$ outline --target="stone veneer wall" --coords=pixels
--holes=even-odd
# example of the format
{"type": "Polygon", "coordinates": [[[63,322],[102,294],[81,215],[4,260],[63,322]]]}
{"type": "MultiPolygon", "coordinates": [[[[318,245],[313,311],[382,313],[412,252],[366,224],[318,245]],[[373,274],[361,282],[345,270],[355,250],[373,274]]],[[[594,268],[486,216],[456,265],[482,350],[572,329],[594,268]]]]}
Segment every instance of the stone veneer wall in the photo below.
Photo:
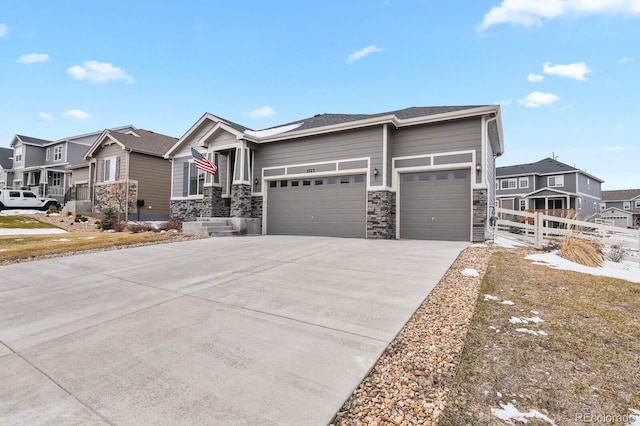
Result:
{"type": "Polygon", "coordinates": [[[243,184],[233,184],[231,187],[231,196],[230,217],[248,218],[252,217],[252,207],[251,186],[243,184]]]}
{"type": "Polygon", "coordinates": [[[170,217],[180,222],[193,221],[200,217],[203,209],[203,200],[197,199],[199,200],[170,200],[170,217]]]}
{"type": "MultiPolygon", "coordinates": [[[[127,201],[127,196],[125,191],[126,183],[123,181],[120,182],[106,183],[95,184],[95,190],[94,212],[102,212],[106,207],[110,206],[120,213],[124,213],[127,201]]],[[[129,192],[128,196],[129,212],[131,213],[137,211],[137,206],[138,185],[137,181],[129,181],[129,192]]]]}
{"type": "Polygon", "coordinates": [[[251,199],[251,217],[253,218],[257,218],[262,219],[263,209],[263,197],[261,196],[253,196],[251,199]]]}
{"type": "Polygon", "coordinates": [[[202,217],[229,217],[230,208],[225,204],[225,200],[222,197],[222,187],[204,187],[203,202],[202,217]]]}
{"type": "Polygon", "coordinates": [[[396,239],[396,193],[389,191],[371,191],[367,193],[367,238],[378,239],[396,239]]]}
{"type": "Polygon", "coordinates": [[[487,189],[473,189],[473,242],[481,242],[485,241],[486,237],[485,233],[486,229],[487,215],[487,189]]]}

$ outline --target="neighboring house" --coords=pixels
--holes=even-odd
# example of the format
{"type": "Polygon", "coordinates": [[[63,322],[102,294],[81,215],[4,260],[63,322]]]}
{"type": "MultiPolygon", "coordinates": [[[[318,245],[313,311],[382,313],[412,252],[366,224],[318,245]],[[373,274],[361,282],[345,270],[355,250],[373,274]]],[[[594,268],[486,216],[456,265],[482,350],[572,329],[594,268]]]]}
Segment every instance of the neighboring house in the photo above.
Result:
{"type": "Polygon", "coordinates": [[[586,220],[594,218],[599,212],[602,180],[584,171],[550,158],[546,158],[534,163],[500,167],[496,168],[496,178],[495,185],[497,197],[497,205],[503,208],[522,211],[533,210],[552,210],[556,215],[573,209],[577,214],[579,219],[586,220]]]}
{"type": "Polygon", "coordinates": [[[602,201],[600,205],[601,213],[602,218],[612,221],[614,226],[627,227],[631,228],[636,227],[640,227],[640,189],[630,189],[626,190],[620,190],[602,191],[602,201]]]}
{"type": "Polygon", "coordinates": [[[13,150],[9,148],[0,148],[0,188],[11,188],[12,184],[13,176],[13,150]]]}
{"type": "Polygon", "coordinates": [[[165,220],[169,218],[169,209],[171,185],[171,163],[162,157],[176,142],[175,138],[141,129],[131,129],[125,132],[105,130],[95,141],[86,153],[84,159],[90,163],[82,178],[88,180],[94,212],[101,212],[109,205],[129,219],[144,220],[165,220]]]}
{"type": "MultiPolygon", "coordinates": [[[[66,193],[72,183],[72,173],[75,168],[83,166],[85,153],[102,132],[96,132],[87,134],[79,135],[52,141],[20,135],[15,136],[10,145],[13,151],[13,189],[28,189],[41,196],[52,197],[64,204],[66,193]]],[[[125,126],[111,130],[120,131],[132,130],[133,126],[125,126]]],[[[85,163],[83,167],[89,167],[85,163]]]]}
{"type": "Polygon", "coordinates": [[[260,226],[264,234],[315,235],[388,239],[403,238],[472,241],[483,241],[488,234],[489,207],[494,205],[495,158],[503,153],[502,125],[499,105],[478,106],[416,107],[376,114],[321,114],[273,128],[256,131],[208,113],[204,114],[164,156],[172,161],[171,216],[181,221],[188,221],[200,217],[229,217],[260,226]],[[206,175],[194,166],[191,146],[207,157],[219,168],[214,176],[206,175]]]}

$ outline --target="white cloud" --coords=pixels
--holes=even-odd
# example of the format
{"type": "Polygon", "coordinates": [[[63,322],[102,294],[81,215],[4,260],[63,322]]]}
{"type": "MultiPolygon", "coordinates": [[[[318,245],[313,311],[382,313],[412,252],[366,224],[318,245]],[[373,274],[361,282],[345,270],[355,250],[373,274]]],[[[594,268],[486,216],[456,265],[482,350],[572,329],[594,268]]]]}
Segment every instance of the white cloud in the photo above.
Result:
{"type": "Polygon", "coordinates": [[[91,118],[91,114],[88,113],[80,110],[74,110],[76,109],[72,110],[69,110],[65,112],[62,116],[66,118],[72,119],[80,121],[85,121],[91,118]]]}
{"type": "Polygon", "coordinates": [[[632,59],[626,56],[622,57],[618,62],[621,64],[628,63],[626,62],[631,62],[632,60],[632,59]]]}
{"type": "Polygon", "coordinates": [[[544,77],[544,76],[537,74],[530,73],[529,75],[528,73],[527,80],[530,82],[539,82],[543,81],[544,77]]]}
{"type": "Polygon", "coordinates": [[[381,52],[384,50],[374,45],[372,45],[357,51],[350,54],[347,60],[347,63],[352,63],[364,57],[373,53],[381,52]]]}
{"type": "Polygon", "coordinates": [[[253,118],[263,118],[271,116],[275,114],[275,110],[272,107],[268,106],[262,106],[264,107],[260,107],[253,110],[246,115],[248,115],[253,118]]]}
{"type": "Polygon", "coordinates": [[[23,55],[17,59],[17,62],[20,63],[26,64],[41,63],[45,62],[49,60],[49,55],[47,54],[43,54],[33,53],[31,54],[27,54],[23,55]]]}
{"type": "Polygon", "coordinates": [[[557,75],[561,77],[570,78],[582,81],[586,81],[586,74],[592,72],[584,62],[580,62],[572,64],[562,65],[557,65],[553,66],[548,62],[543,65],[543,70],[544,74],[557,75]]]}
{"type": "Polygon", "coordinates": [[[0,23],[0,38],[5,37],[8,33],[9,32],[8,28],[6,24],[0,23]]]}
{"type": "Polygon", "coordinates": [[[503,0],[499,6],[495,6],[483,16],[483,20],[479,27],[482,31],[494,25],[507,23],[526,27],[533,26],[541,26],[543,21],[569,15],[612,14],[640,14],[640,2],[636,0],[503,0]]]}
{"type": "Polygon", "coordinates": [[[546,93],[535,91],[526,96],[526,97],[518,101],[520,103],[528,107],[537,108],[544,105],[550,105],[559,100],[559,97],[551,93],[546,93]]]}
{"type": "Polygon", "coordinates": [[[85,61],[83,66],[77,65],[70,67],[67,71],[67,73],[76,79],[81,81],[85,80],[89,82],[102,84],[116,80],[123,80],[127,83],[133,83],[134,81],[133,77],[127,74],[124,70],[109,63],[103,63],[95,61],[85,61]]]}
{"type": "Polygon", "coordinates": [[[53,121],[53,117],[51,114],[43,112],[40,112],[37,117],[41,121],[46,121],[48,122],[53,121]]]}

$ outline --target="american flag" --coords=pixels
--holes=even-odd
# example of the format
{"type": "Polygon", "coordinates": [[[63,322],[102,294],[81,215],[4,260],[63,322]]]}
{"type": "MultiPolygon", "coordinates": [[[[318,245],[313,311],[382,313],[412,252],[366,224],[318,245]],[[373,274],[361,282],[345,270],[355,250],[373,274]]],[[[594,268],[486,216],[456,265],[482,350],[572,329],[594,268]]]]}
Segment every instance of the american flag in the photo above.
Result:
{"type": "Polygon", "coordinates": [[[205,157],[195,149],[192,146],[191,150],[194,161],[195,166],[199,169],[207,173],[214,175],[217,171],[217,167],[213,164],[205,157]]]}

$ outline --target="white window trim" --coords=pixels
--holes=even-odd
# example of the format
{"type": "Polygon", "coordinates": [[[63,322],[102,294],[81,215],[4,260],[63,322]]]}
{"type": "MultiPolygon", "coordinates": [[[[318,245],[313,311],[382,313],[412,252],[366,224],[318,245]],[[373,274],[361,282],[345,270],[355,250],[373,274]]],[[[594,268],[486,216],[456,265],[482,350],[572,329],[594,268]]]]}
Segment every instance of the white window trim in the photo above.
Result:
{"type": "Polygon", "coordinates": [[[529,187],[529,179],[525,177],[522,177],[518,179],[518,184],[519,188],[523,189],[529,187]]]}
{"type": "Polygon", "coordinates": [[[517,189],[517,187],[518,183],[516,178],[509,178],[507,179],[502,179],[500,184],[500,188],[503,190],[517,189]]]}
{"type": "Polygon", "coordinates": [[[519,211],[526,211],[527,207],[527,200],[525,199],[520,199],[519,202],[519,211]]]}
{"type": "Polygon", "coordinates": [[[629,201],[624,201],[623,204],[623,210],[630,210],[631,208],[631,202],[629,201]]]}
{"type": "Polygon", "coordinates": [[[549,176],[547,179],[547,186],[550,187],[563,187],[564,185],[564,176],[562,175],[555,175],[553,176],[549,176]],[[551,179],[554,179],[554,185],[551,185],[551,179]]]}
{"type": "Polygon", "coordinates": [[[20,147],[16,147],[14,151],[14,160],[17,164],[18,163],[22,161],[22,146],[18,146],[20,147]]]}
{"type": "Polygon", "coordinates": [[[54,147],[53,156],[53,161],[61,161],[62,159],[63,149],[62,145],[58,145],[54,147]]]}
{"type": "Polygon", "coordinates": [[[104,166],[105,164],[104,170],[101,171],[102,175],[102,182],[116,182],[116,168],[117,156],[112,156],[104,158],[104,166]],[[107,169],[107,162],[110,165],[107,169]],[[107,171],[109,172],[107,176],[107,171]]]}
{"type": "Polygon", "coordinates": [[[190,197],[199,196],[203,196],[204,192],[204,189],[206,181],[206,173],[196,167],[194,161],[189,161],[189,181],[187,187],[187,195],[190,197]],[[193,169],[197,172],[197,178],[196,193],[191,193],[191,175],[193,169]],[[201,181],[200,176],[203,176],[201,181]]]}
{"type": "Polygon", "coordinates": [[[635,204],[634,202],[635,208],[640,208],[640,200],[635,200],[635,204]]]}
{"type": "Polygon", "coordinates": [[[50,150],[51,152],[50,148],[46,148],[46,161],[50,161],[51,156],[50,155],[50,150]]]}

